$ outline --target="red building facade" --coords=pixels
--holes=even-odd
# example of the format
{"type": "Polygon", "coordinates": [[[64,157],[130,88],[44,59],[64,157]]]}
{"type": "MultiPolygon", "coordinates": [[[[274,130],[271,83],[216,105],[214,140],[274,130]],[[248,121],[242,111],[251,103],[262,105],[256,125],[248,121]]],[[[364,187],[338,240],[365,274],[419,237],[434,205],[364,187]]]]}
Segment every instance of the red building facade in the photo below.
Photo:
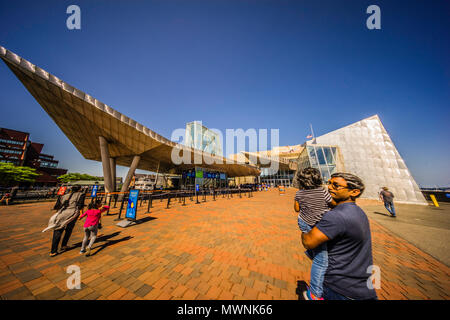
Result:
{"type": "Polygon", "coordinates": [[[17,166],[25,166],[33,168],[40,174],[36,179],[35,185],[40,186],[52,186],[58,183],[57,177],[66,173],[67,173],[67,169],[58,168],[58,162],[60,161],[54,159],[54,156],[42,153],[43,144],[31,142],[29,133],[4,128],[0,128],[0,162],[11,163],[17,166]]]}

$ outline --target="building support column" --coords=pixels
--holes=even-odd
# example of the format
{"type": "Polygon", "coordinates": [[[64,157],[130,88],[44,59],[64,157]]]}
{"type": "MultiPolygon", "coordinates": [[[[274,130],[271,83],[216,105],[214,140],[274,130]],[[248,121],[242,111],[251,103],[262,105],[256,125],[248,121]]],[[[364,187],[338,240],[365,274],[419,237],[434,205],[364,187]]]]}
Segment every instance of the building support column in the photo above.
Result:
{"type": "Polygon", "coordinates": [[[99,136],[99,140],[101,155],[103,171],[104,181],[105,193],[109,193],[113,191],[113,187],[112,182],[110,160],[109,154],[108,143],[106,139],[102,136],[99,136]]]}
{"type": "MultiPolygon", "coordinates": [[[[141,155],[135,155],[133,158],[133,160],[122,187],[120,192],[127,192],[131,181],[135,171],[139,163],[141,157],[139,156],[141,155]]],[[[123,197],[122,193],[121,195],[121,199],[123,197]]]]}
{"type": "Polygon", "coordinates": [[[115,192],[117,188],[116,187],[116,158],[110,157],[110,167],[111,171],[112,185],[112,192],[115,192]]]}

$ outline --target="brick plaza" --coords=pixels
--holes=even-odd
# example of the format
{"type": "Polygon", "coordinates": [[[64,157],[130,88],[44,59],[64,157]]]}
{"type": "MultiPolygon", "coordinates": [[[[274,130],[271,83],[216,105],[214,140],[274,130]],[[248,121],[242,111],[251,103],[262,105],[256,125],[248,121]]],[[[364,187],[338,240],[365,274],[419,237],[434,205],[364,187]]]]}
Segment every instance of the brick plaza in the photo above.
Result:
{"type": "MultiPolygon", "coordinates": [[[[226,299],[297,300],[297,281],[302,280],[309,282],[309,270],[312,262],[304,255],[293,205],[294,189],[288,188],[285,195],[279,195],[277,190],[253,193],[253,197],[235,195],[230,199],[220,196],[214,202],[210,196],[205,203],[197,204],[188,199],[184,207],[177,201],[172,201],[170,208],[166,209],[167,200],[153,202],[151,213],[147,215],[147,203],[138,208],[138,219],[142,219],[142,223],[126,228],[115,226],[118,208],[112,209],[109,215],[103,217],[103,228],[89,258],[79,254],[83,233],[81,221],[76,224],[69,244],[75,247],[53,258],[49,257],[52,232],[42,233],[52,213],[53,202],[21,204],[0,207],[0,295],[2,299],[122,299],[127,300],[152,299],[226,299]],[[70,275],[66,271],[69,265],[78,265],[81,271],[81,289],[67,289],[67,280],[70,275]]],[[[379,299],[450,299],[450,268],[405,240],[397,236],[371,218],[374,264],[381,268],[381,288],[377,291],[379,299]]],[[[374,204],[367,200],[359,202],[363,208],[374,204]]]]}

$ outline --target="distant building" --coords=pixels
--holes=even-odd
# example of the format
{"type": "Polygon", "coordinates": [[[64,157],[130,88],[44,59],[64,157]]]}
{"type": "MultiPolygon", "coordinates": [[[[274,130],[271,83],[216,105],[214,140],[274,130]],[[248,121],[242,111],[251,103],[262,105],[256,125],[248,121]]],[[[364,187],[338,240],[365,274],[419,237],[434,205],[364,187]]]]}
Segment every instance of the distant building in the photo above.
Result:
{"type": "MultiPolygon", "coordinates": [[[[427,203],[421,191],[377,115],[375,115],[307,141],[299,145],[278,147],[268,151],[252,152],[243,151],[229,156],[230,158],[240,162],[253,164],[259,167],[261,172],[258,182],[270,184],[276,186],[280,185],[293,186],[293,181],[296,171],[309,167],[317,168],[320,172],[324,181],[328,181],[333,173],[340,172],[348,172],[359,176],[363,181],[366,187],[361,197],[369,199],[377,199],[380,188],[386,186],[394,193],[396,202],[427,205],[427,203]],[[275,156],[278,163],[276,170],[271,170],[264,160],[275,156]]],[[[254,177],[236,177],[236,184],[245,183],[254,177]]]]}
{"type": "Polygon", "coordinates": [[[37,143],[30,141],[30,133],[4,128],[0,128],[0,162],[11,163],[17,166],[25,166],[33,168],[40,174],[36,179],[35,185],[39,186],[56,185],[58,182],[57,177],[66,173],[67,173],[67,169],[58,168],[59,161],[54,159],[54,156],[42,153],[42,151],[44,144],[37,143]]]}
{"type": "Polygon", "coordinates": [[[185,139],[185,145],[212,154],[212,155],[223,156],[223,152],[219,134],[203,126],[201,121],[194,121],[186,124],[185,139]]]}
{"type": "Polygon", "coordinates": [[[165,188],[166,186],[167,188],[167,180],[165,176],[161,174],[158,175],[154,174],[135,174],[134,178],[134,186],[136,189],[143,190],[152,190],[153,188],[157,189],[161,187],[165,188]],[[157,183],[156,181],[157,178],[157,183]]]}

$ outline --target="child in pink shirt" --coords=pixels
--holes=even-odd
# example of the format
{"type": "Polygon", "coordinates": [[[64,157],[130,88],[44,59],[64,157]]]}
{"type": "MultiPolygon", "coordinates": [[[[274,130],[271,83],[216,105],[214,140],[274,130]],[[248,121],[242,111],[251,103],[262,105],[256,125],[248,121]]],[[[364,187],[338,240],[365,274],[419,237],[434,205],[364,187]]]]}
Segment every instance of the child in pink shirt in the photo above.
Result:
{"type": "Polygon", "coordinates": [[[102,206],[101,200],[97,200],[88,206],[88,210],[81,215],[80,214],[79,220],[86,216],[87,216],[86,220],[83,227],[84,227],[85,236],[82,242],[82,246],[80,252],[80,254],[86,253],[86,257],[90,255],[91,248],[94,243],[96,239],[98,230],[98,226],[100,222],[101,216],[103,212],[108,210],[109,206],[102,206]],[[89,241],[89,245],[87,245],[89,241]]]}

